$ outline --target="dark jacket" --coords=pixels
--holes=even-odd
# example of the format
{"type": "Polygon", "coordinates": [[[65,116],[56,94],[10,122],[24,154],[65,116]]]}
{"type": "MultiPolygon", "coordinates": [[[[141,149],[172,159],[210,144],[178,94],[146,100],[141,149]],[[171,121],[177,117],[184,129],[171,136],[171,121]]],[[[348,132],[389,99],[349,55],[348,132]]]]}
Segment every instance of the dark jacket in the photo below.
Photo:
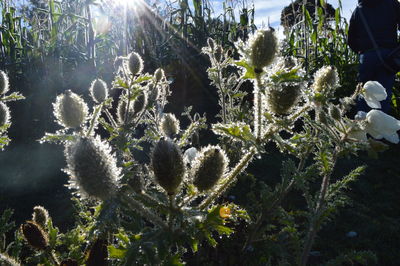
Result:
{"type": "Polygon", "coordinates": [[[397,36],[397,30],[400,23],[400,3],[396,0],[359,0],[358,5],[351,16],[348,34],[348,43],[351,49],[356,52],[361,52],[377,48],[393,48],[398,45],[397,36]],[[363,14],[371,34],[375,41],[376,45],[374,45],[367,28],[361,16],[363,14]]]}

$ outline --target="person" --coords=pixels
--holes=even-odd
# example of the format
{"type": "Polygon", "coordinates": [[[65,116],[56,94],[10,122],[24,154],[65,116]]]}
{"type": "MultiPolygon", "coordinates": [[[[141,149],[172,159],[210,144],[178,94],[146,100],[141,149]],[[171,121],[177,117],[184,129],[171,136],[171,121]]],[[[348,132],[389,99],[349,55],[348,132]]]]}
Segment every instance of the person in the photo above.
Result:
{"type": "MultiPolygon", "coordinates": [[[[384,68],[384,60],[398,45],[397,36],[397,32],[400,21],[400,3],[396,0],[358,0],[358,4],[351,16],[349,25],[348,38],[348,44],[351,49],[359,54],[359,68],[358,81],[364,83],[368,81],[378,81],[386,90],[388,96],[385,101],[381,101],[382,111],[386,113],[390,113],[391,107],[392,87],[393,89],[395,78],[395,74],[391,73],[384,68]]],[[[358,111],[368,112],[370,109],[364,100],[360,98],[357,102],[357,107],[358,111]]]]}

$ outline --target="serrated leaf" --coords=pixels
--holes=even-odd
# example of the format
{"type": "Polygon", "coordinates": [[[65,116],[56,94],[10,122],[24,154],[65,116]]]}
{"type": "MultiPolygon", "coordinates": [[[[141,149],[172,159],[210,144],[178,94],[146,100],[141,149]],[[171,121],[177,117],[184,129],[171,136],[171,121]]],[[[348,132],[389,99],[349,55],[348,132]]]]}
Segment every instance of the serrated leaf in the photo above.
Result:
{"type": "Polygon", "coordinates": [[[235,61],[234,63],[235,65],[240,67],[244,69],[245,70],[245,74],[240,78],[245,79],[254,79],[256,78],[256,74],[254,68],[249,65],[246,61],[242,60],[243,61],[235,61]]]}
{"type": "Polygon", "coordinates": [[[6,102],[13,101],[22,100],[26,98],[21,94],[19,92],[15,92],[11,94],[0,99],[0,101],[6,102]]]}
{"type": "Polygon", "coordinates": [[[219,124],[213,125],[213,132],[219,135],[227,136],[237,141],[255,141],[255,138],[251,131],[251,130],[250,126],[246,124],[237,123],[235,124],[219,124]]]}

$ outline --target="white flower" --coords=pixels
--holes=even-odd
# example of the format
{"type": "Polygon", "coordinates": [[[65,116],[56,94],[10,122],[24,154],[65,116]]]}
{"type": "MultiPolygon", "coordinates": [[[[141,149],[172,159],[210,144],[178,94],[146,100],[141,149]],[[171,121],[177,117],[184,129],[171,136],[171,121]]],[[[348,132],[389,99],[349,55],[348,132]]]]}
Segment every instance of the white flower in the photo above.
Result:
{"type": "Polygon", "coordinates": [[[194,147],[190,147],[192,148],[188,148],[184,153],[184,158],[185,162],[190,163],[194,160],[198,153],[198,150],[194,147]]]}
{"type": "Polygon", "coordinates": [[[362,111],[358,111],[354,118],[356,121],[361,121],[366,119],[367,113],[362,111]]]}
{"type": "Polygon", "coordinates": [[[395,143],[395,144],[399,143],[399,137],[396,131],[400,130],[400,121],[385,113],[379,110],[370,110],[366,116],[366,132],[376,139],[380,139],[384,138],[390,142],[395,143]]]}
{"type": "Polygon", "coordinates": [[[386,99],[387,98],[387,94],[385,89],[379,82],[375,81],[369,81],[364,84],[363,89],[363,96],[365,100],[369,107],[374,108],[379,108],[380,110],[381,106],[380,101],[382,101],[386,99]]]}

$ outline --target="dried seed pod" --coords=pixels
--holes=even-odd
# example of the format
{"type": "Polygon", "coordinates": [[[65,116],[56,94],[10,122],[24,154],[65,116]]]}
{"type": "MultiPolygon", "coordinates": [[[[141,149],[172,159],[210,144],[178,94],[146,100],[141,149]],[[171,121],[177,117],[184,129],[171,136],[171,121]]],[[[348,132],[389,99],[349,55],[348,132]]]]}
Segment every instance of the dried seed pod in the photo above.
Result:
{"type": "Polygon", "coordinates": [[[320,110],[317,114],[317,119],[320,123],[325,124],[329,123],[328,122],[326,115],[326,113],[325,112],[321,110],[321,112],[320,110]]]}
{"type": "Polygon", "coordinates": [[[35,206],[33,209],[32,220],[39,225],[44,229],[45,229],[48,222],[49,216],[48,212],[44,207],[40,206],[35,206]]]}
{"type": "Polygon", "coordinates": [[[67,128],[76,128],[82,125],[87,120],[89,111],[87,106],[81,97],[74,93],[69,90],[65,94],[57,95],[56,101],[53,105],[54,110],[54,114],[59,124],[67,128]]]}
{"type": "Polygon", "coordinates": [[[227,167],[228,161],[227,157],[223,151],[219,146],[208,146],[200,151],[200,154],[196,156],[195,162],[193,164],[192,173],[193,179],[193,183],[197,188],[200,192],[206,191],[212,189],[224,173],[227,167]]]}
{"type": "Polygon", "coordinates": [[[143,61],[141,57],[138,53],[134,52],[133,52],[128,55],[128,68],[129,70],[134,76],[139,74],[142,72],[143,68],[143,61]]]}
{"type": "Polygon", "coordinates": [[[338,75],[336,68],[329,66],[324,66],[317,71],[314,76],[314,82],[313,86],[315,91],[317,92],[321,92],[325,90],[326,89],[336,88],[338,85],[339,80],[338,75]]]}
{"type": "Polygon", "coordinates": [[[86,266],[104,266],[108,265],[108,259],[107,261],[108,256],[107,243],[108,245],[107,240],[102,239],[98,238],[93,244],[87,254],[86,266]]]}
{"type": "Polygon", "coordinates": [[[48,236],[46,232],[36,223],[32,221],[26,221],[24,225],[23,223],[20,228],[23,235],[29,245],[36,249],[40,250],[44,250],[47,248],[48,244],[48,236]]]}
{"type": "Polygon", "coordinates": [[[99,79],[95,79],[91,84],[90,88],[89,89],[91,96],[95,102],[100,103],[104,102],[107,99],[108,95],[108,90],[107,85],[103,80],[99,79]]]}
{"type": "Polygon", "coordinates": [[[249,40],[250,44],[251,53],[250,54],[250,62],[257,72],[262,72],[263,68],[271,64],[274,59],[276,55],[278,46],[278,42],[273,29],[269,28],[270,29],[259,30],[255,33],[253,37],[249,40]]]}
{"type": "Polygon", "coordinates": [[[111,152],[111,147],[105,142],[101,141],[99,137],[80,137],[79,139],[67,143],[64,152],[66,157],[67,167],[64,171],[70,176],[69,187],[78,190],[78,194],[82,197],[89,197],[99,199],[104,201],[113,197],[119,185],[118,182],[120,178],[121,169],[117,167],[116,157],[111,152]]]}
{"type": "Polygon", "coordinates": [[[9,80],[7,74],[3,71],[0,70],[0,94],[4,94],[8,92],[9,90],[9,80]]]}
{"type": "Polygon", "coordinates": [[[127,101],[121,98],[120,99],[117,108],[117,119],[120,124],[124,124],[125,122],[129,124],[131,121],[133,117],[133,112],[132,103],[129,104],[129,109],[127,105],[128,104],[127,101]]]}
{"type": "Polygon", "coordinates": [[[283,84],[276,85],[270,88],[267,92],[267,105],[269,110],[278,115],[286,115],[291,111],[298,101],[301,93],[301,88],[299,84],[293,83],[281,83],[283,84]]]}
{"type": "Polygon", "coordinates": [[[162,68],[158,68],[155,72],[154,76],[157,83],[158,82],[159,82],[165,79],[165,74],[163,69],[162,68]]]}
{"type": "Polygon", "coordinates": [[[8,107],[5,103],[1,102],[0,103],[0,127],[5,125],[6,124],[10,123],[10,117],[11,119],[10,112],[10,111],[8,107]]]}
{"type": "Polygon", "coordinates": [[[223,50],[222,46],[218,45],[215,50],[215,58],[217,62],[221,62],[223,54],[223,50]]]}
{"type": "Polygon", "coordinates": [[[170,138],[179,133],[180,128],[179,125],[180,124],[178,119],[176,118],[174,114],[173,114],[167,113],[169,114],[164,114],[161,120],[161,130],[164,136],[169,137],[171,137],[170,138]]]}
{"type": "Polygon", "coordinates": [[[183,179],[185,173],[185,169],[183,157],[179,148],[176,144],[169,139],[160,139],[153,149],[151,164],[155,175],[156,180],[161,187],[170,195],[175,194],[177,189],[181,183],[183,179]]]}
{"type": "Polygon", "coordinates": [[[72,259],[67,259],[63,260],[60,264],[60,266],[79,266],[78,262],[76,260],[72,259]]]}

